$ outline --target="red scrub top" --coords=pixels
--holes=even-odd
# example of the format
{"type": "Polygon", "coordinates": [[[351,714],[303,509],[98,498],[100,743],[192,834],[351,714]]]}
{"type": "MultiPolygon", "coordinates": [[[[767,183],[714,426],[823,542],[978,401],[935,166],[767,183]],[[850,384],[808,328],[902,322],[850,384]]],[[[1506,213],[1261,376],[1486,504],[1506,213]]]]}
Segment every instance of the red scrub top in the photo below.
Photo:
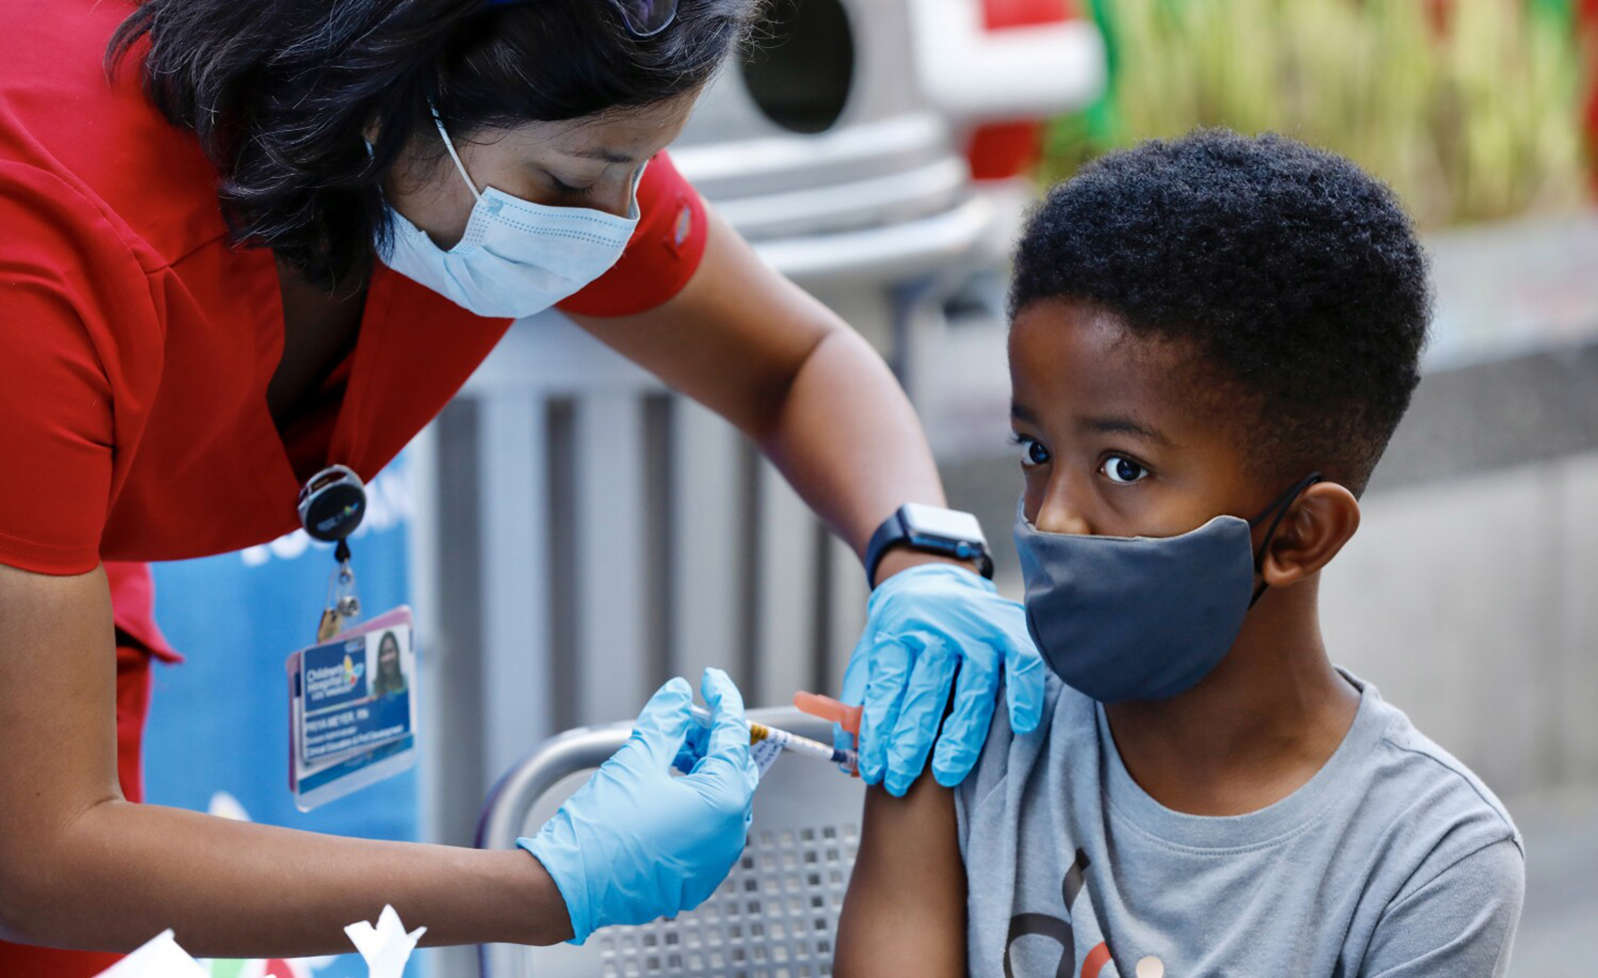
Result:
{"type": "MultiPolygon", "coordinates": [[[[509,320],[480,318],[381,265],[371,279],[356,347],[327,381],[320,406],[282,437],[268,413],[264,391],[281,357],[283,334],[279,281],[270,250],[229,246],[217,199],[218,176],[191,134],[169,125],[142,95],[138,77],[139,47],[109,82],[103,67],[107,41],[131,5],[103,0],[0,0],[0,262],[0,537],[0,563],[47,574],[78,574],[108,561],[121,646],[171,657],[152,620],[148,570],[134,562],[202,556],[262,543],[298,527],[294,500],[307,470],[342,462],[369,480],[445,405],[509,327],[509,320]]],[[[676,294],[695,271],[705,244],[705,218],[701,201],[663,153],[648,166],[638,190],[641,221],[617,266],[561,306],[594,316],[648,311],[676,294]]],[[[13,963],[0,948],[0,975],[75,974],[60,967],[13,963]]],[[[147,677],[130,679],[125,698],[141,720],[147,677]]],[[[137,797],[137,764],[122,773],[129,797],[137,797]]]]}

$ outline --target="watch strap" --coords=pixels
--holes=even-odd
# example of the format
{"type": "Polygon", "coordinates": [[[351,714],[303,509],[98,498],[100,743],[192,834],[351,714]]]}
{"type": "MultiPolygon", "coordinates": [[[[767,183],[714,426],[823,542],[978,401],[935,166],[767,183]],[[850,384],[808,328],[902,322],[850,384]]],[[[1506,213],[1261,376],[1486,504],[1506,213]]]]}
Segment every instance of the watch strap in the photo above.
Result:
{"type": "Polygon", "coordinates": [[[977,563],[979,572],[985,578],[991,579],[994,571],[992,559],[981,540],[962,541],[955,546],[938,546],[918,544],[913,539],[904,517],[904,508],[902,507],[883,521],[868,540],[864,562],[868,583],[873,589],[876,585],[876,573],[883,558],[890,549],[901,545],[924,552],[950,557],[960,560],[973,560],[977,563]]]}
{"type": "Polygon", "coordinates": [[[864,562],[868,586],[875,588],[876,572],[887,551],[894,546],[908,540],[908,534],[903,525],[899,512],[895,511],[879,525],[868,541],[864,562]]]}

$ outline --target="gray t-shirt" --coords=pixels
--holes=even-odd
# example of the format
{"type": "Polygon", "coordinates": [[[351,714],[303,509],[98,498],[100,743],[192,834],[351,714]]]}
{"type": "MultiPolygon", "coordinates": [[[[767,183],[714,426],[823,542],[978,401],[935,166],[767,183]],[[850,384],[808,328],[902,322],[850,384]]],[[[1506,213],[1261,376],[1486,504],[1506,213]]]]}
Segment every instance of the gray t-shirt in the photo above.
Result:
{"type": "Polygon", "coordinates": [[[960,842],[968,880],[968,958],[970,975],[1105,978],[1436,976],[1469,978],[1504,974],[1524,894],[1523,842],[1501,803],[1466,767],[1417,731],[1402,712],[1382,700],[1373,686],[1348,677],[1362,692],[1355,720],[1340,746],[1317,774],[1291,795],[1257,812],[1229,817],[1192,816],[1165,808],[1140,788],[1122,765],[1101,706],[1050,677],[1043,724],[1030,735],[1013,735],[1000,709],[976,771],[955,792],[960,842]]]}

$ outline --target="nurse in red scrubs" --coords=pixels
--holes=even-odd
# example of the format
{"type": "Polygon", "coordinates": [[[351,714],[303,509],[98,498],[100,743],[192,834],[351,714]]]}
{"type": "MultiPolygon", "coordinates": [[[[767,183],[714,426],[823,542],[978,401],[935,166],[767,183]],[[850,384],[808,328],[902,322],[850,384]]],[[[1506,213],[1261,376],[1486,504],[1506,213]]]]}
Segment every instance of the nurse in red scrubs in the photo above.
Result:
{"type": "MultiPolygon", "coordinates": [[[[670,914],[704,897],[740,849],[753,786],[737,691],[717,676],[706,681],[723,735],[692,777],[668,778],[669,745],[686,721],[686,686],[664,689],[644,712],[632,744],[525,851],[491,852],[318,836],[140,804],[139,753],[151,658],[175,659],[152,622],[146,560],[191,558],[264,542],[296,527],[295,494],[310,474],[337,462],[370,479],[445,404],[516,318],[556,305],[604,341],[726,417],[758,442],[823,518],[860,551],[901,503],[943,505],[942,491],[917,419],[880,358],[827,309],[766,267],[702,202],[664,153],[709,77],[749,31],[756,0],[120,0],[0,1],[0,539],[0,937],[0,976],[88,976],[169,925],[196,954],[295,956],[343,948],[342,925],[390,903],[437,942],[558,942],[610,922],[670,914]]],[[[988,723],[999,673],[1033,658],[1016,611],[972,571],[970,547],[947,556],[887,533],[871,561],[879,590],[854,674],[870,678],[878,734],[896,768],[920,772],[953,689],[961,742],[938,756],[962,776],[988,723]]]]}

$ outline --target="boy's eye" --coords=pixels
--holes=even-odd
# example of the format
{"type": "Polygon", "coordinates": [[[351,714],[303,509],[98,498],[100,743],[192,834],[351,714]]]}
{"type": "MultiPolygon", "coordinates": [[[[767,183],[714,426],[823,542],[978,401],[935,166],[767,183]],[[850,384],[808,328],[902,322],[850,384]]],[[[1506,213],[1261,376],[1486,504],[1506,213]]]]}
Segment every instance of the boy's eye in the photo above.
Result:
{"type": "Polygon", "coordinates": [[[1109,455],[1101,465],[1100,470],[1110,481],[1119,484],[1130,484],[1141,480],[1148,474],[1148,470],[1139,463],[1120,455],[1109,455]]]}
{"type": "Polygon", "coordinates": [[[1015,440],[1022,448],[1021,465],[1028,468],[1047,464],[1051,458],[1047,448],[1036,440],[1025,436],[1016,435],[1015,440]]]}

